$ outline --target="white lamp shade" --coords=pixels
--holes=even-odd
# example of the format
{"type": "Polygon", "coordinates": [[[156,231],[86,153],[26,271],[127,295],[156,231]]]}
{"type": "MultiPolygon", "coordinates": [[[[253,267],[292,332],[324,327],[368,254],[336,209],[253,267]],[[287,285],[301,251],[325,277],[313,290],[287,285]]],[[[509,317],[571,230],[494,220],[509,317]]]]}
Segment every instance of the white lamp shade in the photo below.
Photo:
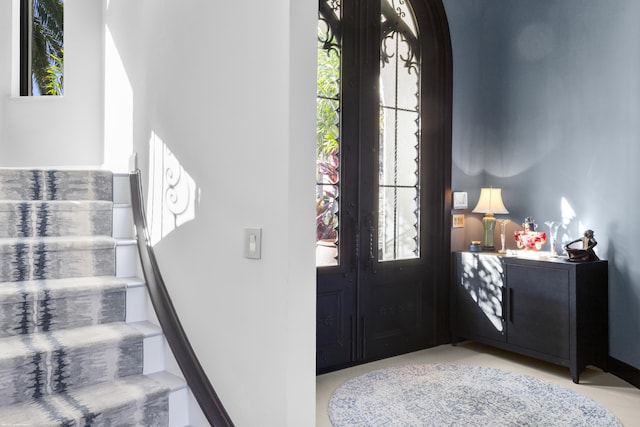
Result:
{"type": "Polygon", "coordinates": [[[480,196],[477,205],[472,211],[474,213],[505,214],[509,213],[502,200],[501,192],[501,188],[481,188],[480,196]]]}

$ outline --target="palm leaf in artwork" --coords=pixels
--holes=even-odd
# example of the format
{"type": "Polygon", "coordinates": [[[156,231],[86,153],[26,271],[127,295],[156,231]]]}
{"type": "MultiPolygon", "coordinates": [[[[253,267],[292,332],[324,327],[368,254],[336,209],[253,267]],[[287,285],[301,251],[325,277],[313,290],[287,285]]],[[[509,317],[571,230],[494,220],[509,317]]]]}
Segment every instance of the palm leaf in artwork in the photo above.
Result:
{"type": "MultiPolygon", "coordinates": [[[[47,87],[51,82],[51,73],[57,66],[62,74],[63,53],[64,41],[63,20],[64,2],[61,0],[33,0],[32,55],[32,78],[34,86],[36,86],[41,94],[62,94],[62,86],[60,83],[59,92],[51,93],[51,87],[47,87]]],[[[63,79],[59,78],[56,80],[61,83],[63,79]]]]}

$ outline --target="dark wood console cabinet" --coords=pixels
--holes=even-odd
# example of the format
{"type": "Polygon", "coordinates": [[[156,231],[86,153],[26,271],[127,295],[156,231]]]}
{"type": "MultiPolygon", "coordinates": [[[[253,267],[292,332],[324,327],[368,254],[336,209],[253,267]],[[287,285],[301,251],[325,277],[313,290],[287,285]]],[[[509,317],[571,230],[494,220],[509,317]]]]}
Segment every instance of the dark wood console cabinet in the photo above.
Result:
{"type": "Polygon", "coordinates": [[[454,344],[461,339],[469,339],[568,367],[573,381],[578,384],[580,372],[589,364],[606,370],[608,350],[608,262],[604,261],[574,263],[561,258],[528,259],[489,253],[457,252],[454,257],[454,266],[452,322],[454,344]]]}

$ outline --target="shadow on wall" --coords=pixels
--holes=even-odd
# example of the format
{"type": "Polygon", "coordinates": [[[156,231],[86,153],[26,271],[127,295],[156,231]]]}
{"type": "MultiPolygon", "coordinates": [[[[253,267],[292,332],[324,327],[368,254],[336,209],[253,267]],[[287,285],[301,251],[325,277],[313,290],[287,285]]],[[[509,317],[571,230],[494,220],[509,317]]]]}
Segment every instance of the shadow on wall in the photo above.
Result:
{"type": "MultiPolygon", "coordinates": [[[[609,261],[609,301],[615,301],[615,309],[609,311],[610,323],[610,342],[616,342],[627,339],[628,333],[627,329],[633,329],[640,325],[640,295],[633,287],[632,271],[633,260],[629,259],[629,251],[625,250],[623,242],[627,239],[620,230],[618,224],[611,223],[606,231],[609,236],[607,254],[609,261]],[[611,325],[618,325],[623,327],[611,327],[611,325]]],[[[634,360],[640,360],[640,352],[636,352],[634,360]]]]}

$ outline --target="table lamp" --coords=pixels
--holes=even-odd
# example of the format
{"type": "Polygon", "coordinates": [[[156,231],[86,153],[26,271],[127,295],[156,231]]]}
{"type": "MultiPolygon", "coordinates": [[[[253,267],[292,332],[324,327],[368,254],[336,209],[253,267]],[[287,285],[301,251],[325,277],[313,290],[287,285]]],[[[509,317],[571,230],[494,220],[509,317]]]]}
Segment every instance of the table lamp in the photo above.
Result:
{"type": "Polygon", "coordinates": [[[484,229],[484,237],[482,249],[487,251],[491,251],[495,250],[494,243],[494,232],[496,221],[494,214],[507,214],[509,213],[502,200],[501,189],[497,188],[481,188],[480,196],[477,205],[472,211],[474,213],[484,213],[485,215],[482,220],[484,229]]]}

